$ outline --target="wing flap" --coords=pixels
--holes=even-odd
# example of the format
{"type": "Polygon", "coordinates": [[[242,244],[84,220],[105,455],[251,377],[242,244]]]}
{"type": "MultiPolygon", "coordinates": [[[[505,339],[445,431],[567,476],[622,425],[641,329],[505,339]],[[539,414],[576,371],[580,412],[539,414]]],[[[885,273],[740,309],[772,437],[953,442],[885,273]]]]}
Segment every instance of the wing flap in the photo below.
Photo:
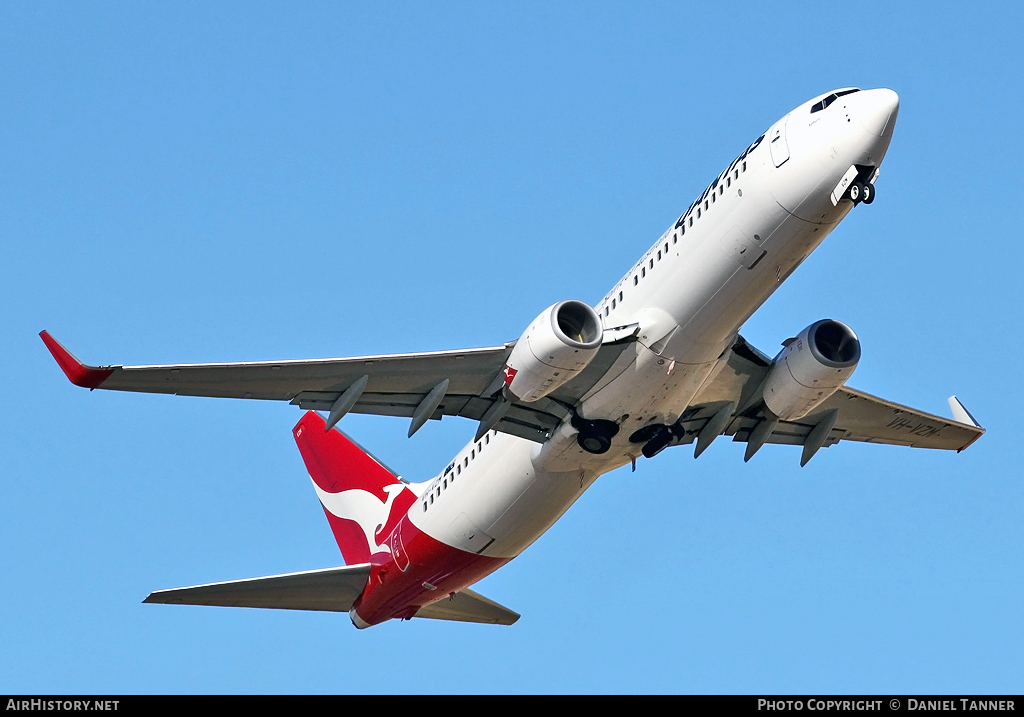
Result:
{"type": "Polygon", "coordinates": [[[464,589],[449,597],[420,608],[413,617],[476,623],[510,625],[514,623],[520,618],[519,614],[469,589],[464,589]]]}
{"type": "Polygon", "coordinates": [[[201,585],[182,588],[155,591],[145,598],[144,603],[173,604],[347,612],[363,590],[369,577],[370,564],[357,565],[201,585]]]}

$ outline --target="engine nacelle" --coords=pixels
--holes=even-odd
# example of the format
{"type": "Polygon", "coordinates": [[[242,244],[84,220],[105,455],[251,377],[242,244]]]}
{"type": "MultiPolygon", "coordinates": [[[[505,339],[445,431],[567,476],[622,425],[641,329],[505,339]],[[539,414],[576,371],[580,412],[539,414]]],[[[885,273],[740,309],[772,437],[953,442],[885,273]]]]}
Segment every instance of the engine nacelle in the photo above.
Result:
{"type": "Polygon", "coordinates": [[[533,402],[550,393],[580,373],[596,355],[602,343],[603,327],[600,317],[591,307],[581,301],[569,300],[557,303],[544,311],[532,322],[514,347],[508,360],[505,375],[506,390],[519,401],[533,402]]]}
{"type": "Polygon", "coordinates": [[[825,401],[850,378],[860,359],[860,343],[855,333],[846,325],[838,321],[827,319],[811,324],[786,346],[776,359],[764,384],[763,398],[769,410],[783,420],[795,420],[805,416],[825,401]]]}

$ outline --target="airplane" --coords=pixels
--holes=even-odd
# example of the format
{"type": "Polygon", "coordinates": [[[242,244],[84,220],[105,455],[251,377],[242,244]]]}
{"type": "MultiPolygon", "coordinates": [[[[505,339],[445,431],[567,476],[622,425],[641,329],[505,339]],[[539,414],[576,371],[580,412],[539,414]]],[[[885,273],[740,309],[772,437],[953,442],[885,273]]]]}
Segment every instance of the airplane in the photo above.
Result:
{"type": "Polygon", "coordinates": [[[845,386],[861,358],[860,340],[850,327],[834,318],[816,321],[785,341],[774,358],[754,348],[738,333],[744,323],[854,208],[874,202],[876,181],[893,134],[900,100],[893,90],[844,88],[815,97],[789,112],[749,145],[695,199],[595,307],[578,300],[563,300],[543,310],[516,341],[488,348],[333,359],[180,365],[100,366],[84,365],[44,330],[40,336],[71,382],[85,388],[184,395],[286,401],[306,411],[292,431],[346,566],[151,592],[144,602],[347,612],[357,629],[413,617],[509,625],[520,615],[469,588],[536,542],[601,475],[675,446],[692,444],[697,458],[722,434],[745,444],[744,461],[749,461],[765,443],[801,446],[801,467],[821,449],[845,440],[963,451],[985,432],[955,396],[949,398],[952,419],[931,415],[845,386]],[[403,479],[336,427],[348,412],[406,417],[411,437],[429,421],[457,415],[478,423],[473,439],[434,478],[417,484],[403,479]]]}

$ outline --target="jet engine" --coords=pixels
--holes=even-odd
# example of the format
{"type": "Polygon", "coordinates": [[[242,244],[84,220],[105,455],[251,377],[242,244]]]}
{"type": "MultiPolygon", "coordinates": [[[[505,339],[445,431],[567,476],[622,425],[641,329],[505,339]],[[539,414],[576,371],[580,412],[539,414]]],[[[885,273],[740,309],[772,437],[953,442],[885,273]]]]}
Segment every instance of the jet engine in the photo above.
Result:
{"type": "Polygon", "coordinates": [[[506,390],[516,399],[523,402],[533,402],[552,392],[581,372],[596,355],[602,342],[603,326],[599,316],[591,307],[581,301],[567,300],[555,304],[544,311],[533,321],[515,345],[507,362],[505,373],[506,390]]]}
{"type": "Polygon", "coordinates": [[[860,343],[855,333],[846,325],[838,321],[827,319],[812,323],[794,339],[789,340],[776,359],[764,383],[763,396],[766,405],[771,412],[783,420],[795,420],[805,416],[825,401],[849,379],[860,360],[860,343]]]}

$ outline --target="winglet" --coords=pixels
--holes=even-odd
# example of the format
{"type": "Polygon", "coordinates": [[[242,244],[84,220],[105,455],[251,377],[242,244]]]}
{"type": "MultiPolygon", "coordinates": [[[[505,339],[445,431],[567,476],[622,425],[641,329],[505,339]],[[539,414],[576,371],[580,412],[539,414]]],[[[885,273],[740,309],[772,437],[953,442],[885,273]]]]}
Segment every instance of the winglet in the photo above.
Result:
{"type": "Polygon", "coordinates": [[[93,389],[98,387],[114,372],[114,368],[102,368],[90,366],[82,363],[50,335],[47,331],[43,330],[39,333],[44,343],[68,378],[75,385],[86,388],[93,389]]]}
{"type": "Polygon", "coordinates": [[[983,435],[985,431],[976,420],[957,398],[956,396],[950,396],[948,402],[954,419],[958,422],[978,429],[978,433],[962,447],[957,450],[958,453],[963,451],[983,435]]]}
{"type": "Polygon", "coordinates": [[[981,428],[980,424],[976,420],[957,398],[956,396],[950,396],[948,401],[953,417],[957,422],[976,427],[981,428]]]}

